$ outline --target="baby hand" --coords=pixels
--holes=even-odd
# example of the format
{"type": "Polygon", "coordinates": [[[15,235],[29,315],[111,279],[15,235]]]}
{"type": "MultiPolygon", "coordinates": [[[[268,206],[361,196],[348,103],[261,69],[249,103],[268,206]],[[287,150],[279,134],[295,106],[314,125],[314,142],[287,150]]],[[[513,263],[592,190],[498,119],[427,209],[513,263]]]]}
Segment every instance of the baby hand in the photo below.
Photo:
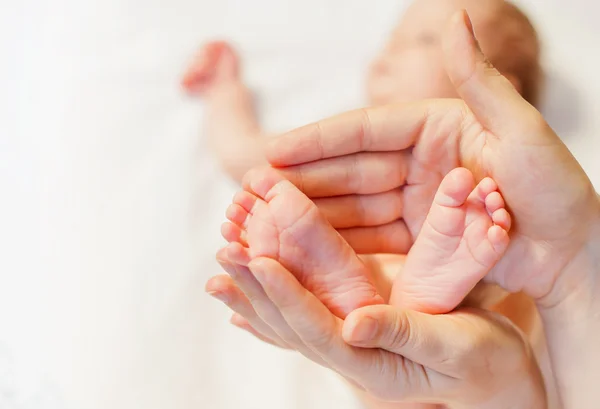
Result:
{"type": "Polygon", "coordinates": [[[182,78],[182,86],[189,92],[202,94],[208,91],[214,86],[223,83],[228,83],[238,79],[238,68],[239,64],[238,57],[231,46],[227,43],[222,41],[216,41],[205,44],[196,55],[182,78]]]}

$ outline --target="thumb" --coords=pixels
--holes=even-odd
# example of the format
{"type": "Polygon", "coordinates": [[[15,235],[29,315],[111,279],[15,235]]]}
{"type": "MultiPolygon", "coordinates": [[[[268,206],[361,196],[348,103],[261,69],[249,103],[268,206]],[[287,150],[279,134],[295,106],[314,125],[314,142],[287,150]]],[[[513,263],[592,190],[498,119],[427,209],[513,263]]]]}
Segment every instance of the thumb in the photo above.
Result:
{"type": "Polygon", "coordinates": [[[452,17],[444,37],[443,47],[447,72],[457,92],[477,118],[486,128],[499,137],[513,137],[523,138],[528,136],[535,136],[536,132],[530,132],[545,123],[540,113],[521,96],[509,80],[498,72],[484,55],[475,36],[472,23],[466,11],[462,10],[452,17]]]}
{"type": "MultiPolygon", "coordinates": [[[[348,315],[343,324],[342,335],[346,343],[357,347],[368,348],[380,348],[402,356],[414,362],[430,368],[440,370],[444,362],[448,361],[449,356],[456,356],[462,352],[469,353],[473,339],[472,326],[466,325],[464,320],[451,314],[437,315],[431,315],[409,310],[404,310],[388,305],[378,305],[359,308],[348,315]]],[[[447,368],[453,373],[452,368],[447,368]]]]}

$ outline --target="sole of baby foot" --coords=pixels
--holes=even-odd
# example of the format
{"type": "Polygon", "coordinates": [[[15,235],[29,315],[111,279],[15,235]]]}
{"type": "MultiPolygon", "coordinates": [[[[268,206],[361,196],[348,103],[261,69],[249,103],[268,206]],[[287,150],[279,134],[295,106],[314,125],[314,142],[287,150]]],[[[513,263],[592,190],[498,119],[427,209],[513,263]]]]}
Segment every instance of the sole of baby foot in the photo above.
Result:
{"type": "Polygon", "coordinates": [[[230,241],[227,252],[233,260],[244,265],[257,257],[266,257],[277,261],[293,273],[300,283],[319,298],[334,314],[343,317],[360,306],[383,303],[383,299],[379,296],[370,276],[370,272],[346,241],[340,236],[310,199],[272,168],[250,171],[244,179],[244,191],[235,196],[233,205],[227,210],[227,216],[233,226],[225,225],[223,229],[223,236],[230,241]]]}
{"type": "Polygon", "coordinates": [[[511,218],[504,206],[504,202],[495,182],[489,178],[484,179],[475,186],[474,178],[470,171],[460,168],[450,172],[441,183],[425,223],[413,247],[409,252],[404,269],[396,281],[392,292],[391,303],[407,308],[429,313],[445,313],[455,308],[479,281],[483,279],[507,249],[509,242],[508,230],[510,229],[511,218]]]}

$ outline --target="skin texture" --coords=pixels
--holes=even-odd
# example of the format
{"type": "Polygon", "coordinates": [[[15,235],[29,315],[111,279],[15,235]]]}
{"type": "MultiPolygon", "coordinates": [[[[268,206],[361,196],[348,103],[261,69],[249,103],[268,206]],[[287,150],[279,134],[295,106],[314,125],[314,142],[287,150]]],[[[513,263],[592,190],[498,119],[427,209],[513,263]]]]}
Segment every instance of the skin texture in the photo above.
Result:
{"type": "Polygon", "coordinates": [[[382,401],[405,402],[437,402],[453,408],[500,408],[511,407],[546,408],[545,392],[542,379],[527,342],[513,324],[499,315],[487,311],[464,309],[447,315],[429,315],[382,305],[366,307],[354,311],[343,321],[336,317],[295,279],[293,275],[273,259],[259,258],[252,261],[248,268],[231,264],[225,251],[218,256],[223,267],[248,297],[228,304],[241,315],[249,318],[246,322],[236,315],[233,322],[268,342],[298,350],[310,359],[339,373],[355,387],[365,392],[367,399],[378,407],[385,407],[382,401]],[[271,338],[257,329],[265,325],[271,333],[271,338]]]}
{"type": "Polygon", "coordinates": [[[360,252],[381,252],[406,253],[422,225],[442,175],[459,166],[469,168],[478,180],[488,175],[495,180],[515,218],[513,239],[507,254],[493,270],[490,279],[510,291],[524,290],[534,298],[541,299],[551,295],[557,276],[585,245],[598,214],[598,199],[590,180],[569,151],[535,108],[523,101],[509,81],[495,70],[481,52],[468,26],[444,44],[450,78],[466,104],[456,100],[437,100],[354,111],[298,129],[272,141],[266,150],[269,161],[311,198],[327,197],[332,211],[353,201],[362,203],[363,195],[377,195],[402,187],[402,224],[394,223],[395,233],[373,240],[373,229],[382,226],[363,226],[364,220],[374,218],[379,209],[364,206],[360,219],[345,220],[345,225],[356,228],[348,241],[360,252]],[[384,163],[388,173],[401,175],[400,179],[381,177],[379,163],[384,163]],[[395,161],[386,160],[392,154],[396,154],[395,161]],[[521,121],[506,121],[507,116],[521,121]],[[546,203],[554,204],[550,210],[546,203]],[[535,257],[522,257],[534,253],[535,257]]]}
{"type": "MultiPolygon", "coordinates": [[[[414,232],[419,229],[437,185],[436,178],[457,166],[467,167],[478,177],[491,176],[497,183],[514,217],[514,228],[509,249],[487,278],[508,290],[522,290],[534,299],[541,311],[550,344],[550,351],[564,405],[568,407],[590,407],[590,394],[593,390],[588,374],[597,373],[600,361],[597,350],[587,342],[600,333],[600,307],[597,302],[600,229],[600,202],[588,177],[568,150],[536,110],[522,99],[508,80],[497,73],[480,51],[468,25],[454,20],[452,34],[445,39],[444,47],[449,76],[464,101],[433,101],[352,112],[302,128],[272,142],[267,151],[269,159],[274,166],[290,166],[283,171],[289,179],[296,182],[308,196],[330,197],[330,207],[335,208],[332,197],[351,195],[356,198],[366,193],[376,194],[398,188],[397,184],[380,179],[372,164],[378,154],[383,162],[388,152],[406,152],[405,161],[398,161],[395,171],[407,176],[403,185],[403,234],[396,234],[401,240],[376,240],[374,247],[372,231],[362,231],[358,219],[351,244],[356,248],[373,251],[402,251],[410,246],[414,232]],[[334,175],[350,162],[360,173],[346,175],[346,189],[330,182],[324,175],[334,175]],[[367,160],[363,152],[371,152],[367,160]]],[[[367,218],[377,209],[364,209],[361,221],[367,218]]]]}
{"type": "MultiPolygon", "coordinates": [[[[532,102],[536,101],[541,77],[539,66],[539,43],[535,31],[527,19],[517,8],[499,0],[418,0],[411,5],[391,34],[388,43],[373,62],[367,75],[366,84],[370,103],[375,105],[416,100],[429,97],[452,98],[459,96],[445,70],[441,41],[441,31],[451,14],[464,7],[469,11],[483,48],[502,73],[532,102]]],[[[331,167],[324,161],[303,171],[309,183],[312,175],[319,177],[319,171],[327,168],[331,182],[339,187],[338,191],[327,190],[320,193],[309,185],[302,186],[328,220],[359,253],[374,253],[374,248],[386,253],[406,253],[418,233],[442,175],[450,170],[455,161],[451,157],[441,173],[430,172],[428,162],[441,159],[432,157],[422,164],[408,168],[398,165],[405,163],[406,152],[390,152],[383,155],[360,154],[360,162],[350,158],[344,166],[331,167]],[[370,189],[377,194],[339,197],[348,187],[349,168],[358,177],[363,166],[379,173],[379,180],[371,180],[370,189]],[[417,196],[411,207],[403,208],[404,198],[408,195],[417,196]],[[364,209],[379,208],[377,213],[365,213],[364,209]],[[415,208],[415,203],[422,203],[421,208],[415,208]],[[394,183],[398,188],[386,189],[394,183]],[[406,234],[405,226],[409,226],[410,234],[406,234]],[[405,187],[407,183],[419,187],[405,187]],[[332,200],[330,195],[339,195],[332,200]]],[[[206,105],[206,135],[223,167],[230,176],[239,181],[248,169],[266,163],[263,152],[266,139],[254,112],[251,94],[241,80],[238,57],[228,43],[214,42],[206,45],[193,60],[183,79],[183,86],[194,95],[202,96],[206,105]]],[[[362,188],[360,193],[370,193],[362,188]]]]}
{"type": "MultiPolygon", "coordinates": [[[[434,101],[351,112],[295,131],[273,142],[268,151],[268,157],[274,165],[297,165],[304,162],[327,160],[314,164],[285,170],[287,176],[294,181],[309,195],[331,198],[346,194],[376,194],[379,187],[372,186],[376,174],[359,153],[352,159],[362,171],[360,182],[348,183],[351,188],[344,190],[319,173],[328,167],[330,176],[356,152],[371,151],[370,160],[379,152],[411,149],[404,154],[407,161],[441,152],[457,152],[452,158],[479,176],[490,174],[496,181],[515,217],[514,234],[507,255],[492,271],[491,279],[508,288],[522,288],[535,298],[543,309],[567,305],[575,285],[579,295],[593,294],[596,289],[593,267],[598,265],[597,259],[600,203],[586,175],[537,111],[523,101],[507,79],[497,74],[480,52],[462,14],[453,20],[444,44],[450,77],[464,101],[434,101]]],[[[355,382],[364,382],[370,392],[384,398],[390,398],[370,383],[376,381],[388,392],[398,390],[383,381],[395,378],[378,365],[373,366],[388,376],[384,380],[356,369],[359,363],[341,352],[346,348],[336,342],[334,337],[324,337],[324,328],[317,323],[328,323],[318,319],[310,325],[295,323],[292,333],[303,342],[291,344],[300,351],[308,346],[308,354],[314,353],[355,382]]],[[[425,347],[410,342],[420,340],[434,346],[435,335],[431,331],[426,337],[423,332],[438,326],[419,315],[378,306],[361,308],[346,319],[351,328],[343,332],[345,342],[355,343],[354,330],[378,317],[374,310],[381,308],[411,319],[403,320],[404,327],[396,319],[376,320],[388,336],[388,344],[402,345],[402,355],[413,363],[420,360],[414,353],[425,347]]],[[[288,325],[293,322],[292,305],[280,297],[281,287],[271,281],[290,276],[283,274],[268,274],[281,266],[270,265],[268,260],[249,266],[264,293],[258,313],[277,334],[285,333],[283,323],[273,321],[274,313],[266,313],[270,301],[288,325]]],[[[460,337],[448,336],[449,330],[443,333],[444,345],[459,349],[460,337]]],[[[409,370],[402,378],[406,387],[420,378],[409,370]]],[[[570,363],[571,368],[579,366],[593,367],[574,352],[575,362],[570,363]]],[[[571,399],[576,386],[572,380],[561,387],[571,399]]],[[[479,324],[461,328],[466,333],[482,336],[475,328],[487,328],[479,324]]],[[[463,398],[478,390],[476,381],[471,383],[463,398]]],[[[248,287],[239,280],[240,273],[236,271],[234,278],[242,290],[248,287]]],[[[382,346],[376,342],[361,342],[363,346],[382,346]]],[[[404,205],[424,206],[413,199],[414,203],[405,200],[404,205]]],[[[300,290],[291,279],[284,285],[300,290]]],[[[436,316],[437,320],[449,320],[452,315],[436,316]]],[[[470,353],[480,350],[477,345],[470,345],[470,353]]],[[[496,382],[511,377],[491,376],[496,382]]],[[[382,340],[380,331],[370,338],[382,340]]],[[[438,161],[431,161],[432,167],[444,165],[438,161]]],[[[562,368],[569,368],[569,363],[561,362],[562,368]]],[[[304,305],[304,312],[312,307],[304,305]]],[[[461,360],[451,360],[456,365],[461,360]]],[[[411,368],[402,363],[401,368],[411,368]]]]}
{"type": "MultiPolygon", "coordinates": [[[[499,0],[418,0],[411,5],[391,34],[388,43],[372,64],[366,79],[367,92],[371,104],[377,105],[395,102],[411,101],[428,97],[445,98],[457,98],[457,93],[445,70],[441,41],[441,31],[451,14],[464,7],[469,11],[479,36],[479,40],[488,57],[531,102],[536,99],[541,78],[538,61],[540,47],[535,31],[527,19],[517,8],[499,0]]],[[[361,154],[359,165],[379,170],[380,178],[369,187],[378,194],[331,199],[327,196],[344,192],[347,187],[348,168],[359,174],[362,169],[354,167],[355,161],[347,161],[345,168],[327,166],[326,161],[310,167],[308,179],[320,169],[340,169],[330,175],[332,182],[339,186],[340,191],[315,191],[309,186],[302,186],[328,220],[359,253],[373,253],[373,247],[387,253],[406,253],[416,237],[443,174],[428,172],[428,163],[412,167],[410,176],[407,168],[398,169],[398,164],[405,162],[405,152],[391,152],[385,155],[361,154]],[[403,209],[403,197],[407,195],[422,196],[413,202],[426,204],[417,209],[413,206],[403,209]],[[382,191],[382,183],[396,184],[399,188],[382,191]],[[378,213],[364,213],[363,209],[379,207],[378,213]],[[406,183],[422,185],[415,188],[402,187],[406,183]],[[405,224],[410,228],[410,235],[406,235],[405,224]],[[341,200],[345,200],[345,206],[339,206],[341,200]],[[401,220],[405,210],[409,213],[401,220]]],[[[238,57],[229,44],[215,41],[206,45],[193,60],[183,79],[183,86],[194,95],[202,96],[206,105],[206,135],[225,171],[240,182],[247,169],[266,163],[263,150],[266,138],[258,123],[253,107],[251,94],[241,80],[238,57]]],[[[443,173],[452,169],[447,165],[443,173]]]]}
{"type": "Polygon", "coordinates": [[[454,309],[488,273],[504,253],[509,243],[510,216],[504,207],[504,202],[493,179],[485,178],[476,185],[471,172],[463,168],[455,168],[443,179],[438,189],[424,225],[408,255],[402,272],[398,274],[393,284],[390,305],[432,314],[446,313],[454,309]]]}
{"type": "Polygon", "coordinates": [[[277,261],[294,273],[299,282],[319,299],[328,309],[339,317],[344,318],[353,310],[362,306],[383,303],[383,298],[378,294],[367,267],[348,244],[327,221],[313,202],[288,181],[284,179],[274,169],[267,168],[249,173],[246,178],[245,189],[237,194],[227,212],[228,222],[223,225],[222,234],[229,241],[228,258],[246,268],[252,259],[267,257],[277,261]]]}
{"type": "MultiPolygon", "coordinates": [[[[368,83],[372,102],[379,103],[408,100],[430,96],[445,97],[456,97],[456,92],[443,68],[443,61],[438,42],[442,19],[458,7],[466,6],[472,10],[482,46],[488,51],[488,55],[519,90],[525,90],[524,83],[528,78],[520,72],[513,73],[511,65],[500,57],[507,54],[503,45],[486,39],[513,39],[514,34],[519,38],[518,42],[524,51],[521,57],[531,55],[537,62],[537,44],[527,31],[527,25],[512,24],[513,31],[506,29],[514,19],[506,18],[506,13],[491,2],[480,8],[473,2],[448,2],[450,8],[434,7],[424,1],[418,3],[407,13],[407,17],[401,26],[409,26],[409,21],[423,21],[416,27],[395,33],[392,40],[393,46],[386,50],[384,63],[377,61],[371,71],[368,83]],[[397,90],[391,97],[377,94],[377,88],[397,90]],[[432,89],[414,88],[414,84],[435,84],[432,89]],[[426,81],[403,81],[412,77],[413,71],[417,78],[426,78],[426,81]],[[499,27],[512,34],[501,36],[497,35],[499,27]],[[403,72],[406,68],[408,75],[397,75],[390,78],[389,73],[403,72]],[[398,62],[411,62],[405,67],[395,67],[398,62]],[[485,36],[486,30],[494,31],[495,36],[485,36]],[[436,9],[434,14],[429,9],[436,9]],[[494,12],[486,14],[489,9],[494,12]]],[[[390,190],[376,195],[359,197],[355,196],[331,197],[332,190],[324,190],[321,198],[316,198],[316,202],[331,223],[341,228],[340,233],[352,243],[366,243],[379,248],[385,247],[389,242],[406,241],[406,232],[403,221],[391,223],[381,223],[384,218],[397,219],[399,206],[388,206],[389,211],[377,214],[361,213],[359,209],[369,208],[375,203],[404,203],[403,189],[390,190]],[[342,199],[346,201],[346,207],[337,206],[342,199]],[[362,217],[360,224],[356,224],[356,216],[362,217]]],[[[203,94],[220,96],[207,98],[208,106],[214,113],[213,118],[221,118],[220,122],[234,124],[238,128],[225,130],[230,135],[243,136],[234,144],[228,143],[221,146],[244,146],[248,145],[249,149],[239,149],[246,155],[244,160],[254,157],[246,168],[261,163],[261,156],[247,154],[262,143],[248,98],[249,94],[237,77],[233,80],[206,82],[215,86],[214,90],[226,90],[203,94]],[[241,103],[229,104],[234,99],[241,103]]],[[[406,153],[392,152],[383,161],[381,156],[363,155],[362,159],[371,161],[364,168],[380,166],[381,174],[397,175],[395,167],[389,165],[405,158],[406,153]]],[[[244,165],[228,171],[240,178],[246,162],[240,162],[244,165]]],[[[218,155],[222,158],[235,157],[236,152],[224,150],[218,155]]],[[[399,179],[394,177],[381,179],[396,180],[402,185],[406,174],[399,179]]],[[[430,178],[431,184],[439,183],[441,176],[436,175],[438,179],[430,178]]],[[[216,135],[224,134],[218,128],[211,132],[216,135]]],[[[426,204],[422,209],[423,218],[429,208],[426,204]]],[[[230,49],[224,54],[234,55],[230,49]]],[[[241,325],[239,317],[233,321],[241,325]]],[[[419,227],[409,239],[417,234],[419,227]]],[[[511,51],[515,53],[514,43],[511,51]]],[[[340,178],[344,175],[340,170],[340,178]]]]}
{"type": "MultiPolygon", "coordinates": [[[[383,303],[384,299],[379,295],[368,268],[347,243],[327,221],[314,203],[293,185],[271,168],[252,171],[245,177],[244,189],[236,195],[226,213],[229,221],[223,225],[222,234],[229,243],[227,257],[235,263],[246,268],[253,259],[265,257],[271,258],[293,273],[300,283],[333,313],[343,319],[352,311],[362,306],[383,303]]],[[[394,283],[389,304],[427,313],[444,313],[454,309],[495,264],[507,248],[509,240],[510,217],[492,179],[484,179],[476,187],[472,175],[467,169],[457,168],[448,174],[439,188],[423,229],[407,257],[405,267],[394,283]]]]}

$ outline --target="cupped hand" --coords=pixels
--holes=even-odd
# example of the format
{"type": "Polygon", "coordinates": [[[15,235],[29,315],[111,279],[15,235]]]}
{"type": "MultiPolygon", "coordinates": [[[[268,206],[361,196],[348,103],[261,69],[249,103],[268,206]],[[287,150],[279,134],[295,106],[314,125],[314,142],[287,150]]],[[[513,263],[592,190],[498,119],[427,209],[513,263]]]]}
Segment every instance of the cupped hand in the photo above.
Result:
{"type": "Polygon", "coordinates": [[[468,168],[479,178],[490,176],[496,181],[515,220],[511,244],[505,256],[487,278],[510,291],[523,290],[529,295],[550,305],[558,302],[572,292],[574,286],[587,286],[591,280],[582,275],[598,257],[598,251],[590,249],[591,234],[600,234],[600,201],[589,179],[572,155],[536,109],[527,103],[506,79],[491,66],[479,49],[467,13],[461,12],[454,17],[445,36],[444,45],[448,72],[462,100],[436,100],[353,111],[300,128],[273,140],[267,151],[268,160],[317,203],[333,224],[359,253],[406,253],[420,229],[441,179],[452,169],[460,166],[468,168]]]}
{"type": "Polygon", "coordinates": [[[226,302],[235,312],[232,323],[250,332],[261,340],[281,347],[295,349],[313,361],[337,372],[354,385],[376,399],[400,402],[424,402],[444,404],[454,408],[500,408],[513,407],[545,408],[545,393],[542,378],[528,345],[517,328],[500,315],[480,310],[466,309],[449,314],[436,316],[401,310],[385,305],[365,307],[354,311],[343,321],[338,318],[300,284],[290,272],[271,259],[258,259],[252,262],[249,269],[235,264],[228,260],[226,251],[221,251],[218,256],[221,264],[231,276],[216,276],[207,283],[207,291],[226,302]]]}

